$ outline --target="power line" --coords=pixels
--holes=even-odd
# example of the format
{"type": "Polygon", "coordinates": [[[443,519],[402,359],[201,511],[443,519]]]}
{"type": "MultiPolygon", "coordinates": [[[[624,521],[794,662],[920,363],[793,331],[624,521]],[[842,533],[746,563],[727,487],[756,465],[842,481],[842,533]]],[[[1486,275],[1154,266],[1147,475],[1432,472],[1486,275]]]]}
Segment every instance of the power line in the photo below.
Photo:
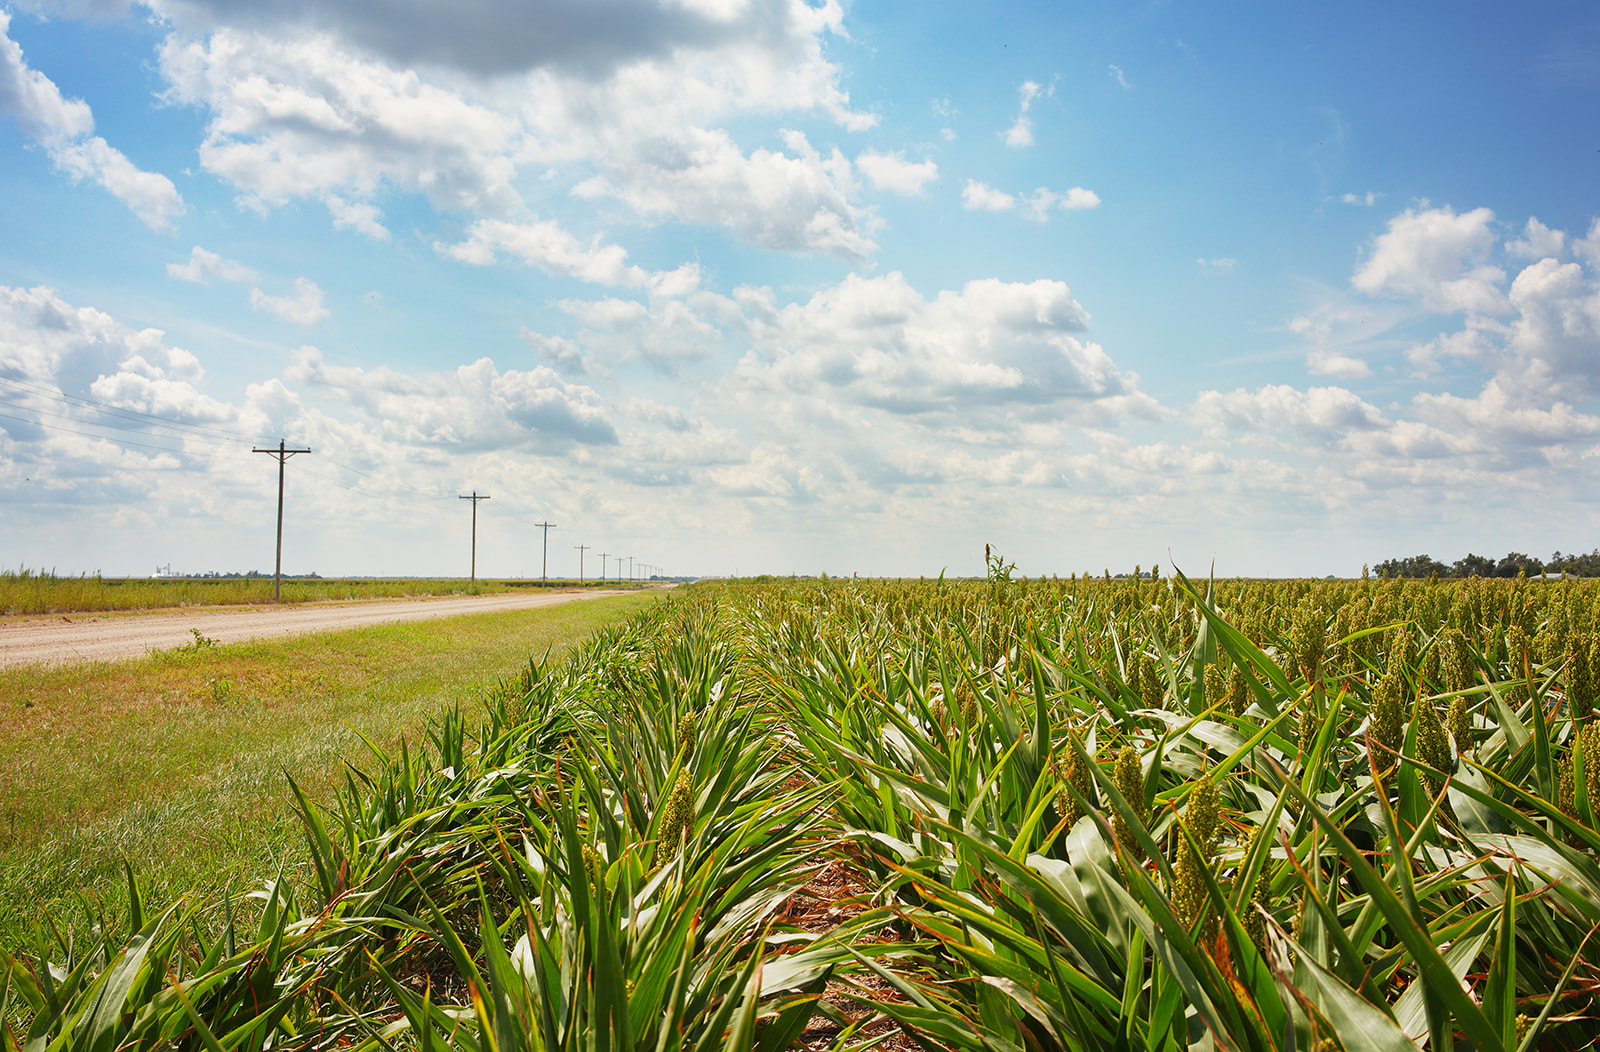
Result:
{"type": "Polygon", "coordinates": [[[572,546],[580,551],[580,586],[583,582],[584,578],[583,560],[584,552],[590,549],[591,546],[583,545],[572,546]]]}
{"type": "MultiPolygon", "coordinates": [[[[145,435],[153,429],[174,431],[173,435],[154,434],[149,437],[185,440],[191,435],[203,435],[226,444],[243,443],[248,440],[237,433],[166,417],[121,408],[91,399],[65,394],[37,384],[0,376],[0,385],[12,387],[30,395],[120,418],[138,425],[86,419],[0,398],[0,405],[75,425],[66,426],[0,412],[0,418],[99,441],[111,441],[121,445],[181,455],[245,460],[241,457],[231,457],[216,448],[199,449],[144,443],[96,434],[81,428],[104,429],[145,435]]],[[[432,499],[438,496],[439,488],[426,489],[381,478],[369,472],[331,457],[325,451],[319,454],[327,463],[365,479],[390,492],[432,499]]],[[[311,476],[374,499],[389,500],[383,494],[348,484],[337,479],[308,470],[311,476]]]]}
{"type": "MultiPolygon", "coordinates": [[[[176,432],[171,435],[156,434],[151,437],[186,439],[193,435],[206,436],[225,444],[242,443],[247,440],[234,432],[126,409],[90,399],[58,392],[43,386],[1,376],[0,383],[32,396],[45,398],[72,407],[84,408],[138,425],[80,418],[2,399],[0,405],[72,423],[78,427],[67,427],[0,413],[0,418],[103,441],[164,452],[194,456],[226,457],[217,450],[199,450],[149,444],[99,435],[78,428],[95,428],[142,434],[162,430],[176,432]]],[[[385,481],[370,473],[322,454],[324,459],[338,468],[370,480],[394,491],[430,498],[437,495],[437,490],[425,490],[399,483],[385,481]]],[[[382,495],[358,489],[324,475],[309,472],[315,477],[377,499],[386,499],[382,495]]]]}
{"type": "Polygon", "coordinates": [[[432,499],[438,495],[438,489],[425,489],[403,483],[391,482],[386,481],[375,475],[339,461],[324,457],[328,462],[342,469],[400,492],[413,496],[432,499]]]}
{"type": "Polygon", "coordinates": [[[12,387],[33,395],[125,418],[158,424],[169,427],[210,434],[234,441],[245,441],[238,433],[204,425],[124,408],[80,396],[70,395],[48,387],[12,378],[0,377],[0,384],[12,387]]]}
{"type": "MultiPolygon", "coordinates": [[[[245,457],[231,456],[216,450],[196,450],[151,444],[115,438],[57,424],[0,413],[0,419],[6,419],[51,431],[74,435],[96,441],[178,455],[244,461],[245,457]]],[[[88,427],[107,426],[86,422],[88,427]]]]}
{"type": "MultiPolygon", "coordinates": [[[[400,496],[392,496],[380,491],[343,481],[335,477],[319,474],[308,469],[305,473],[336,486],[369,499],[382,502],[397,507],[409,507],[411,502],[400,499],[414,494],[433,500],[440,496],[439,489],[423,490],[407,487],[397,487],[395,491],[400,496]]],[[[337,463],[328,458],[323,456],[330,463],[337,463]]]]}
{"type": "MultiPolygon", "coordinates": [[[[123,448],[146,450],[182,458],[243,461],[247,458],[228,449],[237,443],[241,454],[246,439],[237,432],[124,408],[16,378],[0,376],[0,396],[9,389],[22,397],[0,397],[0,418],[59,434],[71,435],[123,448]],[[101,419],[48,410],[25,400],[42,399],[68,409],[77,409],[106,418],[101,419]],[[140,441],[122,435],[137,435],[156,441],[140,441]],[[27,415],[4,412],[8,408],[27,415]]],[[[325,451],[319,454],[327,464],[366,481],[366,485],[345,481],[310,468],[302,469],[306,475],[364,497],[399,507],[405,505],[399,497],[410,496],[435,499],[440,491],[392,481],[330,457],[325,451]]],[[[281,529],[284,463],[290,455],[312,450],[289,450],[281,439],[279,449],[254,447],[250,453],[284,454],[280,463],[280,493],[277,579],[281,579],[281,529]]],[[[544,530],[542,578],[548,582],[548,531],[557,524],[532,521],[529,516],[512,512],[513,517],[544,530]]],[[[475,579],[475,524],[477,507],[474,501],[473,575],[475,579]]],[[[606,577],[604,560],[610,553],[602,553],[602,579],[606,577]]],[[[142,470],[160,470],[153,465],[141,465],[142,470]]],[[[583,575],[583,556],[580,550],[580,579],[583,575]]]]}
{"type": "MultiPolygon", "coordinates": [[[[23,403],[0,399],[0,405],[21,411],[34,413],[40,416],[69,421],[83,426],[143,434],[147,434],[159,429],[161,425],[151,425],[137,426],[85,419],[61,413],[56,413],[23,403]]],[[[193,437],[181,431],[173,435],[155,434],[151,437],[186,439],[193,437]]],[[[241,440],[230,436],[225,442],[236,442],[241,440]]]]}
{"type": "Polygon", "coordinates": [[[597,553],[602,560],[602,566],[601,581],[604,582],[605,578],[605,560],[610,553],[597,553]]]}
{"type": "MultiPolygon", "coordinates": [[[[53,433],[81,437],[93,442],[108,443],[117,447],[142,450],[185,458],[244,462],[249,458],[228,452],[227,447],[159,444],[111,435],[97,434],[93,429],[110,429],[122,432],[144,433],[140,429],[91,420],[84,420],[36,408],[23,410],[34,416],[22,416],[0,411],[0,418],[53,433]],[[37,417],[46,417],[66,423],[55,423],[37,417]]],[[[403,498],[410,496],[437,499],[440,488],[425,489],[387,481],[319,452],[323,461],[368,481],[368,485],[354,484],[310,468],[300,469],[305,475],[369,499],[397,507],[408,507],[403,498]]],[[[531,522],[530,516],[512,514],[520,521],[531,522]]],[[[145,464],[142,470],[163,470],[145,464]]],[[[170,436],[177,441],[189,441],[183,436],[170,436]]],[[[0,398],[0,406],[12,405],[0,398]]],[[[168,436],[151,435],[159,439],[168,436]]]]}

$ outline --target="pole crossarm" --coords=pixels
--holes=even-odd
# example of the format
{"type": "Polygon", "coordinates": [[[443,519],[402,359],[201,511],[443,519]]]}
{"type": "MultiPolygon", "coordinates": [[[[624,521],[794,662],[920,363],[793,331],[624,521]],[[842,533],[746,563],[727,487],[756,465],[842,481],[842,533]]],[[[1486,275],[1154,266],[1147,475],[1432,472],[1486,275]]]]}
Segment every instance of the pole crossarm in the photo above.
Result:
{"type": "Polygon", "coordinates": [[[475,582],[475,552],[476,518],[477,505],[479,501],[491,499],[489,494],[478,495],[474,489],[473,494],[459,496],[459,499],[472,501],[472,537],[471,560],[471,580],[475,582]]]}
{"type": "Polygon", "coordinates": [[[286,440],[281,439],[278,449],[254,447],[251,452],[271,455],[280,462],[280,472],[278,494],[277,537],[274,584],[274,602],[281,601],[281,561],[283,526],[284,482],[286,460],[291,456],[302,453],[309,454],[313,452],[310,448],[289,450],[286,446],[286,440]]]}

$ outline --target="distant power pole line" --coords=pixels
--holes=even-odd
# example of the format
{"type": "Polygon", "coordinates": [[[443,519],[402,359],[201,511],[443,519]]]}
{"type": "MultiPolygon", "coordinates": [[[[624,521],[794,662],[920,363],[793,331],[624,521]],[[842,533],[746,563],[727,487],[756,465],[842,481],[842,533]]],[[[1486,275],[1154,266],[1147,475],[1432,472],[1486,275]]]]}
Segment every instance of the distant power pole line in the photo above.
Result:
{"type": "Polygon", "coordinates": [[[602,572],[600,580],[604,582],[606,575],[605,565],[606,559],[610,553],[597,553],[602,560],[602,572]]]}
{"type": "Polygon", "coordinates": [[[573,547],[580,551],[580,584],[582,584],[584,579],[583,560],[585,550],[590,550],[591,546],[581,545],[576,545],[573,547]]]}
{"type": "Polygon", "coordinates": [[[290,456],[301,453],[311,454],[311,449],[287,449],[285,441],[281,439],[279,449],[275,449],[254,447],[251,452],[269,454],[279,460],[280,472],[278,492],[277,535],[274,586],[274,602],[281,601],[281,560],[283,525],[283,512],[285,464],[290,456]]]}
{"type": "Polygon", "coordinates": [[[556,524],[552,524],[547,522],[533,524],[543,529],[544,545],[544,558],[542,568],[542,581],[548,581],[547,572],[548,548],[548,530],[551,528],[557,528],[556,524]]]}
{"type": "Polygon", "coordinates": [[[633,569],[633,565],[634,557],[628,556],[629,569],[628,574],[630,583],[634,580],[633,569]]]}
{"type": "Polygon", "coordinates": [[[458,498],[472,501],[472,538],[471,561],[471,580],[475,582],[475,550],[476,516],[477,503],[482,500],[491,499],[489,495],[477,495],[475,489],[471,496],[462,496],[458,498]]]}

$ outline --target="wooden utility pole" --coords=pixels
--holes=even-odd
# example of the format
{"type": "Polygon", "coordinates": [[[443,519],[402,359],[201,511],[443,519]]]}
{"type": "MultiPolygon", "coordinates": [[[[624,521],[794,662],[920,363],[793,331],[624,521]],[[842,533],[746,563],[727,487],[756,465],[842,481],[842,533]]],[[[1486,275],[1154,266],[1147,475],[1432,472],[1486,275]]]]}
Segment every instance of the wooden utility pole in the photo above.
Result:
{"type": "Polygon", "coordinates": [[[628,574],[630,584],[633,580],[633,565],[634,557],[628,556],[629,569],[628,574]]]}
{"type": "Polygon", "coordinates": [[[605,563],[607,556],[611,553],[597,553],[602,560],[602,572],[600,580],[604,582],[606,574],[605,567],[605,563]]]}
{"type": "Polygon", "coordinates": [[[586,550],[590,550],[591,546],[581,545],[577,545],[573,547],[580,551],[580,584],[584,582],[583,559],[583,555],[586,550]]]}
{"type": "Polygon", "coordinates": [[[542,568],[542,581],[547,582],[548,538],[548,530],[551,528],[556,528],[556,524],[552,524],[547,522],[533,524],[543,529],[544,545],[543,549],[544,553],[542,568]]]}
{"type": "Polygon", "coordinates": [[[301,453],[311,454],[311,449],[287,449],[285,440],[280,439],[280,445],[277,449],[253,447],[252,452],[269,454],[279,460],[280,472],[278,492],[277,535],[274,586],[274,602],[281,601],[281,559],[283,528],[283,512],[285,467],[286,461],[290,456],[301,453]]]}
{"type": "Polygon", "coordinates": [[[478,501],[491,499],[489,495],[477,495],[475,489],[470,496],[462,496],[458,498],[472,501],[472,536],[471,559],[471,580],[475,582],[475,546],[476,524],[476,512],[478,501]]]}

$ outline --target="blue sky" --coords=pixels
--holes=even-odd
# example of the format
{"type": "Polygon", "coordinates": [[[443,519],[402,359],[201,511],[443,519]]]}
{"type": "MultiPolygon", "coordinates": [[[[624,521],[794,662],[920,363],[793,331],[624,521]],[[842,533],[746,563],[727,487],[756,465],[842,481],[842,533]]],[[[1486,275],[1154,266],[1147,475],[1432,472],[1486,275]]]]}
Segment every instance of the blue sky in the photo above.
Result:
{"type": "Polygon", "coordinates": [[[465,574],[471,513],[457,494],[481,491],[477,567],[487,575],[538,574],[540,521],[550,521],[550,572],[576,574],[578,544],[627,557],[677,573],[979,573],[986,541],[1029,574],[1116,571],[1153,563],[1224,574],[1350,574],[1391,555],[1586,551],[1599,545],[1600,213],[1600,18],[1590,5],[1368,5],[808,3],[803,0],[482,0],[438,6],[364,0],[28,0],[0,18],[0,563],[68,572],[271,568],[276,468],[253,444],[310,446],[289,464],[285,570],[343,574],[465,574]]]}

